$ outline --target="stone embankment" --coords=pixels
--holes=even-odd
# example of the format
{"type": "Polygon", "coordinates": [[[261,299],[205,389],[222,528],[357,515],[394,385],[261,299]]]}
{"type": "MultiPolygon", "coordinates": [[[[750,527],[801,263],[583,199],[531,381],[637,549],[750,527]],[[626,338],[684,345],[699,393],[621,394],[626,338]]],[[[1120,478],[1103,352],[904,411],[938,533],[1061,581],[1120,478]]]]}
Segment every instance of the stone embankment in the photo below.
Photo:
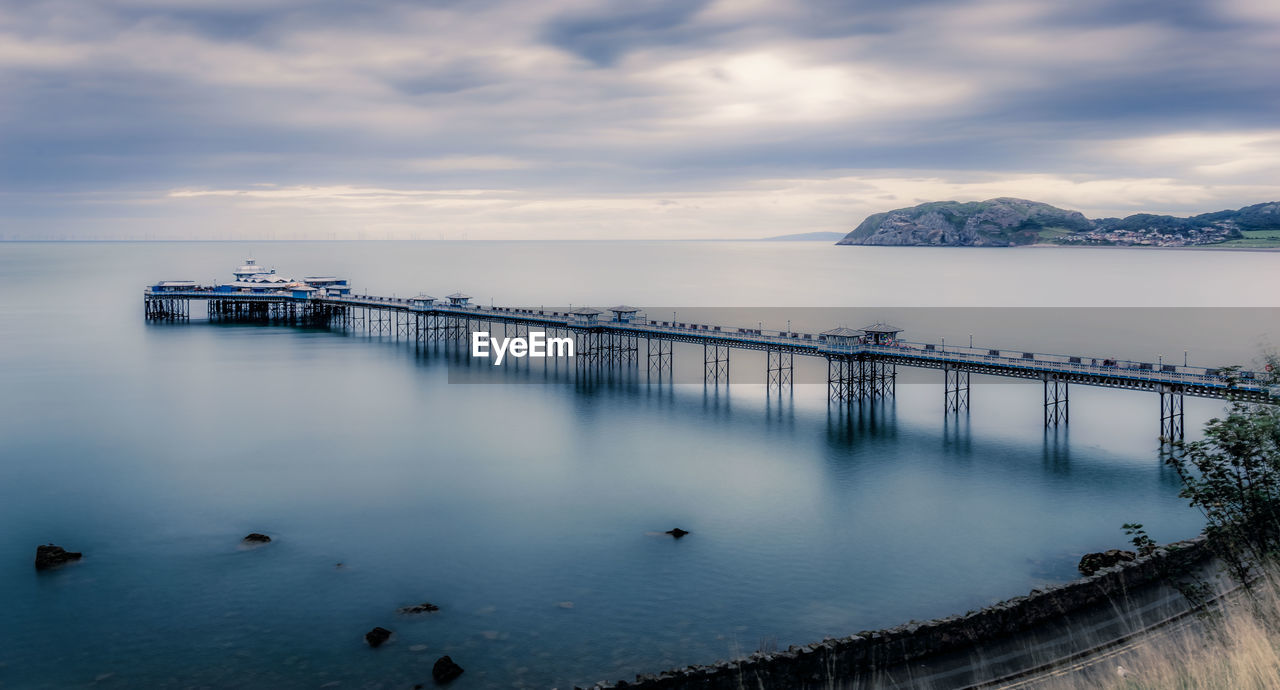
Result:
{"type": "Polygon", "coordinates": [[[1202,537],[1166,545],[1143,557],[1099,570],[1092,575],[1064,584],[1034,589],[1030,594],[1009,599],[979,610],[924,622],[911,622],[887,629],[866,631],[844,638],[833,638],[772,653],[759,652],[746,658],[640,676],[635,681],[601,682],[591,688],[641,688],[647,690],[738,690],[743,687],[765,687],[782,690],[828,687],[831,682],[851,681],[867,672],[1004,638],[1104,602],[1122,600],[1128,591],[1186,573],[1213,555],[1202,537]]]}

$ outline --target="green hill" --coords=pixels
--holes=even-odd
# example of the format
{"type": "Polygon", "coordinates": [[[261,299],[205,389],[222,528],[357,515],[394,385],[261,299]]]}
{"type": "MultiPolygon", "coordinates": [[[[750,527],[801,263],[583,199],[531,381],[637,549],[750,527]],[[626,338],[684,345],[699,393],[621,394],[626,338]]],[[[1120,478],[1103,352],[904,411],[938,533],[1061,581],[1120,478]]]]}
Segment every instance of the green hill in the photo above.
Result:
{"type": "Polygon", "coordinates": [[[1000,198],[977,202],[933,202],[870,216],[837,244],[973,246],[1008,246],[1029,244],[1064,234],[1092,229],[1090,221],[1078,212],[1060,209],[1043,203],[1013,198],[1000,198]]]}
{"type": "Polygon", "coordinates": [[[1176,246],[1221,244],[1227,246],[1280,246],[1280,201],[1258,204],[1235,210],[1218,211],[1185,218],[1165,215],[1137,214],[1122,218],[1088,219],[1079,212],[1062,209],[1044,203],[1006,197],[977,202],[933,202],[871,215],[836,244],[847,245],[946,246],[1013,246],[1040,243],[1071,245],[1176,246]]]}

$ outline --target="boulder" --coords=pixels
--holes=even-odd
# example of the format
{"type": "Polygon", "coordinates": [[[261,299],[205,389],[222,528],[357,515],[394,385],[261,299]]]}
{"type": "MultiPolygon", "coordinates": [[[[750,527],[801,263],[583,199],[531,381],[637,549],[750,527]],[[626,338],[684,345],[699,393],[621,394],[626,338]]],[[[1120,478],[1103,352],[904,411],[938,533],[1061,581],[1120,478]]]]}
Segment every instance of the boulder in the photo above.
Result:
{"type": "Polygon", "coordinates": [[[408,615],[421,614],[439,611],[439,607],[438,606],[428,602],[423,602],[423,603],[416,605],[399,608],[397,613],[408,615]]]}
{"type": "Polygon", "coordinates": [[[675,539],[679,539],[689,534],[689,532],[677,527],[664,533],[674,537],[675,539]]]}
{"type": "Polygon", "coordinates": [[[392,631],[386,629],[381,627],[376,627],[364,635],[368,645],[373,648],[377,648],[388,640],[392,636],[392,631]]]}
{"type": "Polygon", "coordinates": [[[53,544],[37,546],[34,564],[37,570],[44,570],[56,568],[71,562],[78,561],[83,557],[81,552],[69,552],[62,548],[53,544]]]}
{"type": "Polygon", "coordinates": [[[262,544],[269,543],[272,541],[270,537],[264,534],[258,533],[252,533],[242,538],[242,543],[251,544],[262,544]]]}
{"type": "Polygon", "coordinates": [[[437,660],[434,665],[432,671],[432,677],[438,683],[447,683],[455,679],[465,671],[450,658],[446,655],[437,660]]]}
{"type": "Polygon", "coordinates": [[[1078,568],[1081,573],[1086,576],[1092,575],[1100,570],[1122,563],[1134,561],[1136,557],[1135,552],[1124,550],[1113,549],[1103,552],[1084,554],[1079,563],[1078,568]]]}

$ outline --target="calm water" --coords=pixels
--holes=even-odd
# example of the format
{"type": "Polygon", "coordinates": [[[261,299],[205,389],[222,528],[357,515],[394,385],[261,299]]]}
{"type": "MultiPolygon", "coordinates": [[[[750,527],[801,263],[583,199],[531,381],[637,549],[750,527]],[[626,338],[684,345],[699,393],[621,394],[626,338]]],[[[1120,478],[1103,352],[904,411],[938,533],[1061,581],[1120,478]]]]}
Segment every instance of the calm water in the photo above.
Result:
{"type": "MultiPolygon", "coordinates": [[[[337,273],[374,294],[467,291],[498,304],[632,304],[749,308],[862,307],[848,317],[903,321],[909,336],[965,340],[973,327],[960,320],[921,323],[908,306],[1091,307],[1061,312],[1026,310],[981,325],[979,345],[1153,357],[1217,364],[1248,360],[1277,335],[1270,319],[1215,319],[1218,311],[1139,327],[1100,306],[1277,306],[1280,254],[1164,251],[847,248],[811,243],[387,243],[223,244],[0,244],[0,597],[0,687],[403,687],[429,680],[432,661],[447,653],[467,669],[455,687],[562,687],[697,662],[960,611],[1072,577],[1080,553],[1122,545],[1121,523],[1141,520],[1160,541],[1191,536],[1199,525],[1155,454],[1156,398],[1147,394],[1075,387],[1069,431],[1043,431],[1038,386],[975,384],[972,414],[944,421],[939,384],[901,385],[896,400],[843,413],[828,411],[823,386],[798,386],[792,395],[767,397],[762,386],[512,385],[448,384],[448,353],[330,332],[201,323],[150,327],[142,321],[141,287],[157,278],[223,279],[248,254],[291,275],[337,273]],[[40,576],[30,567],[34,546],[46,541],[87,553],[82,564],[40,576]],[[396,630],[392,644],[370,651],[360,637],[375,624],[396,630]],[[417,620],[398,617],[397,606],[436,602],[443,610],[417,620]],[[277,539],[265,549],[240,550],[238,539],[253,530],[277,539]],[[693,534],[678,542],[652,533],[679,525],[693,534]]],[[[1196,427],[1221,406],[1191,400],[1187,423],[1196,427]]],[[[734,362],[735,377],[759,381],[763,364],[734,362]]],[[[697,366],[701,352],[676,350],[677,360],[697,366]]]]}

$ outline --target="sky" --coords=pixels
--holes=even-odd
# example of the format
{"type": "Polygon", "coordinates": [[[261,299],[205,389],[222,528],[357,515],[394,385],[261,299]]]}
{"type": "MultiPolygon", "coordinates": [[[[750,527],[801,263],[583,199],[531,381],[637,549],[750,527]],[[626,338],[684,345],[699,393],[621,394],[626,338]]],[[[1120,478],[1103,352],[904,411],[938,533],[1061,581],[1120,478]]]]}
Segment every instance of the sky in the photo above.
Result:
{"type": "Polygon", "coordinates": [[[1280,3],[1273,0],[786,0],[522,0],[306,2],[295,0],[0,0],[0,239],[653,239],[754,238],[804,232],[852,230],[866,215],[927,201],[1015,196],[1043,201],[1098,217],[1147,212],[1185,215],[1280,199],[1280,3]]]}

